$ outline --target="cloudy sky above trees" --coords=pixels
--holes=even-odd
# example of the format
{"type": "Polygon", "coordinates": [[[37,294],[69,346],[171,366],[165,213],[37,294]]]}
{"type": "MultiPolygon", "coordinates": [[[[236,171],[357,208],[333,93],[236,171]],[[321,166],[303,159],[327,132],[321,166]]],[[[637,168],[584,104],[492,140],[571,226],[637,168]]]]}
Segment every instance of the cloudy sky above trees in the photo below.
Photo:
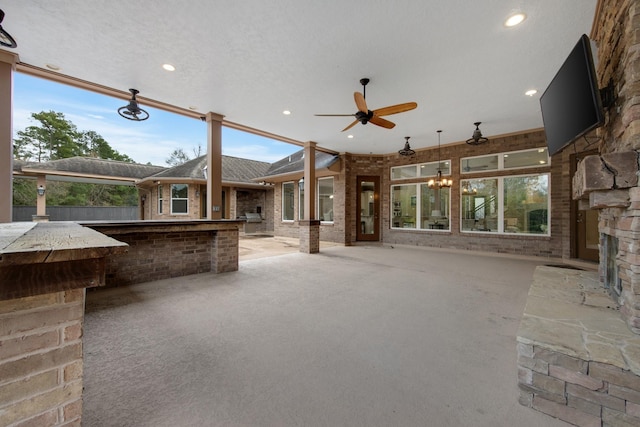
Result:
{"type": "MultiPolygon", "coordinates": [[[[116,150],[127,155],[139,163],[149,163],[166,167],[166,161],[174,150],[181,148],[188,154],[192,155],[199,145],[205,148],[207,133],[206,123],[190,118],[143,106],[150,114],[148,121],[138,122],[125,120],[117,114],[117,109],[125,104],[121,99],[114,98],[20,73],[15,73],[14,89],[13,134],[35,124],[30,114],[50,110],[62,113],[82,131],[94,131],[100,135],[116,150]]],[[[223,154],[238,157],[269,162],[274,162],[300,149],[299,147],[223,127],[223,154]]]]}

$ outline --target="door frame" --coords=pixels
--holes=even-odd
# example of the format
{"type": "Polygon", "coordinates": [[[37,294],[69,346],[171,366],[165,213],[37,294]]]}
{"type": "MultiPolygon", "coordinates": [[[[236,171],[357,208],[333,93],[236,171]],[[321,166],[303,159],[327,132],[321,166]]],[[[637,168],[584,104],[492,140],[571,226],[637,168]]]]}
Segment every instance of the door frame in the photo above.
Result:
{"type": "Polygon", "coordinates": [[[356,193],[356,241],[380,241],[380,177],[378,176],[358,175],[356,183],[357,190],[356,193]],[[362,211],[361,201],[362,183],[364,181],[374,183],[373,220],[373,234],[366,234],[362,232],[362,221],[361,217],[362,211]]]}

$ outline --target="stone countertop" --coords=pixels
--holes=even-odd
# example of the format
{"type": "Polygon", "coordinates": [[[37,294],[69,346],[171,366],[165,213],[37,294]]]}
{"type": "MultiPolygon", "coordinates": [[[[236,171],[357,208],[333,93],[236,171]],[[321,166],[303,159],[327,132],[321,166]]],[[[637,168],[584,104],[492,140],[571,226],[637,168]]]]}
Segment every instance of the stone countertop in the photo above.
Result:
{"type": "Polygon", "coordinates": [[[597,272],[546,266],[539,266],[535,271],[524,312],[517,335],[517,342],[538,346],[585,360],[610,364],[640,375],[640,336],[633,333],[621,317],[617,306],[599,282],[597,272]]]}

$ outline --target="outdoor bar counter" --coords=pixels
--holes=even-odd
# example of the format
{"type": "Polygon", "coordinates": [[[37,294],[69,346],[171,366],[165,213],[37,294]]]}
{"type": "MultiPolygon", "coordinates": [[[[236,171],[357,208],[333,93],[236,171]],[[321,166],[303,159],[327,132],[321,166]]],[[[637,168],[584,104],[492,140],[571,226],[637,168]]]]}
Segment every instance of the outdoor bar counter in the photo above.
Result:
{"type": "Polygon", "coordinates": [[[244,226],[244,221],[238,220],[137,220],[139,221],[81,222],[83,226],[90,228],[103,234],[129,244],[128,254],[112,256],[107,259],[106,274],[106,287],[127,285],[208,272],[219,273],[238,271],[239,249],[239,229],[244,226]]]}

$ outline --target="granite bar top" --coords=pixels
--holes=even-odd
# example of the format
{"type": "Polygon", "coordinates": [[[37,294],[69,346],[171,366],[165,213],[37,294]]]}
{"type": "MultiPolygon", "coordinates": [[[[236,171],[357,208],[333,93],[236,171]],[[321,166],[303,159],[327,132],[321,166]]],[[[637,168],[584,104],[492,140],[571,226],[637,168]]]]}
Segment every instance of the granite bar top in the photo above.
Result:
{"type": "Polygon", "coordinates": [[[617,305],[601,285],[596,272],[546,266],[539,266],[535,271],[524,312],[517,335],[517,342],[538,346],[584,360],[610,364],[640,375],[640,336],[633,333],[620,315],[617,305]]]}

